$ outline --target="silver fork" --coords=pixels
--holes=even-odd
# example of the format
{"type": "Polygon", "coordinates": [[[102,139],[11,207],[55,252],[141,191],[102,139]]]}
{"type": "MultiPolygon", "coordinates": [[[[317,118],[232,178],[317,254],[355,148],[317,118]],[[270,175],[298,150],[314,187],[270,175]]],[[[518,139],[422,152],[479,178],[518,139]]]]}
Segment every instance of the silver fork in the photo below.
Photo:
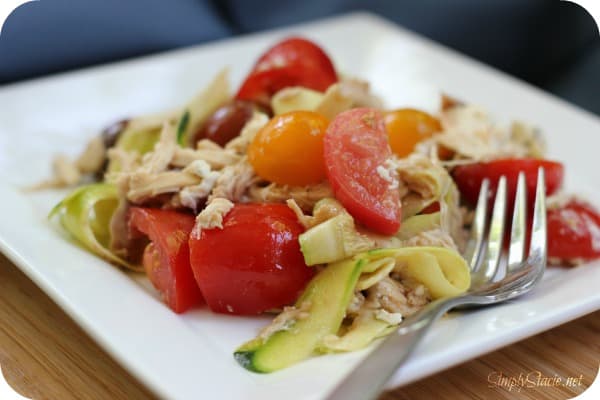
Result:
{"type": "Polygon", "coordinates": [[[526,293],[541,280],[546,264],[546,220],[544,172],[541,168],[538,172],[534,213],[529,255],[525,259],[526,225],[526,196],[525,179],[523,173],[519,174],[513,215],[508,258],[504,270],[499,271],[503,243],[506,207],[506,180],[503,176],[499,181],[490,224],[486,228],[489,182],[485,181],[481,187],[470,238],[465,255],[471,269],[472,282],[470,288],[465,294],[451,298],[438,299],[430,303],[418,313],[406,319],[400,326],[396,333],[392,333],[375,349],[331,392],[327,400],[359,400],[371,399],[378,395],[383,385],[411,353],[435,321],[449,310],[458,307],[484,306],[505,301],[526,293]],[[488,230],[487,241],[484,237],[488,230]]]}

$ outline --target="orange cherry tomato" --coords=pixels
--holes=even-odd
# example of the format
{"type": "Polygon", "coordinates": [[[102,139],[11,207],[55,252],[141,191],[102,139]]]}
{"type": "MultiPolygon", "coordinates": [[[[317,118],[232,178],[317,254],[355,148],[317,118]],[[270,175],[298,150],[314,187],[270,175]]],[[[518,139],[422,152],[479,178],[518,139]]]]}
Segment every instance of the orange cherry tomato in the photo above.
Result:
{"type": "Polygon", "coordinates": [[[429,138],[442,130],[441,124],[436,118],[425,112],[419,110],[406,108],[392,111],[386,113],[384,119],[390,146],[393,152],[400,157],[405,157],[414,151],[415,146],[421,141],[429,138]]]}
{"type": "Polygon", "coordinates": [[[323,138],[329,122],[325,117],[317,113],[308,111],[293,111],[275,117],[258,133],[249,147],[248,152],[249,161],[258,175],[266,180],[280,184],[299,186],[319,183],[326,178],[326,173],[323,155],[323,138]]]}

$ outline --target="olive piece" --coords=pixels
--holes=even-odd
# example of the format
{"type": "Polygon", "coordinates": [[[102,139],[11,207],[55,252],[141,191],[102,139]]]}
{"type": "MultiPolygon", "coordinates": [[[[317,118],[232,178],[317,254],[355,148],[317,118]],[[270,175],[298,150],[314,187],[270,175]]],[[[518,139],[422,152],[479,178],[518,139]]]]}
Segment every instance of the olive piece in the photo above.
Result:
{"type": "Polygon", "coordinates": [[[104,144],[106,149],[112,148],[116,143],[120,136],[127,126],[129,122],[129,119],[123,119],[113,123],[102,130],[101,135],[104,144]]]}
{"type": "Polygon", "coordinates": [[[239,135],[243,127],[252,117],[255,107],[251,102],[235,100],[220,107],[210,116],[202,127],[197,132],[194,139],[194,144],[202,139],[208,139],[222,146],[223,146],[231,140],[239,135]]]}
{"type": "MultiPolygon", "coordinates": [[[[115,146],[118,140],[121,135],[125,130],[130,120],[128,119],[123,119],[113,123],[105,128],[101,131],[100,136],[104,144],[105,149],[109,149],[115,146]]],[[[103,164],[101,168],[96,172],[95,176],[97,180],[101,181],[108,167],[108,159],[105,152],[105,159],[103,164]]]]}

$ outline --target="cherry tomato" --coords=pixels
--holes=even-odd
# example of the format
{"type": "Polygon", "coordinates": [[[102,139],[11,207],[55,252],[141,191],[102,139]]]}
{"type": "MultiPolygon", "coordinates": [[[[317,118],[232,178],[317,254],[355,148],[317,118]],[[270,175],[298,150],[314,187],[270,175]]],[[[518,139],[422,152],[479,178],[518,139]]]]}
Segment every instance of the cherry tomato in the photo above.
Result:
{"type": "Polygon", "coordinates": [[[336,197],[357,221],[379,233],[391,235],[397,232],[400,226],[401,211],[400,207],[397,177],[387,173],[385,163],[392,155],[387,139],[383,118],[378,110],[366,108],[357,108],[340,113],[328,127],[324,140],[324,152],[327,175],[336,197]]]}
{"type": "Polygon", "coordinates": [[[481,184],[485,178],[490,179],[490,188],[492,195],[490,199],[489,207],[492,207],[498,181],[502,175],[506,176],[507,182],[508,210],[512,210],[519,172],[523,171],[525,175],[529,209],[533,208],[537,178],[537,172],[540,167],[544,167],[546,180],[546,194],[550,195],[554,193],[562,186],[564,171],[562,163],[547,160],[528,158],[519,159],[509,158],[455,167],[452,174],[462,196],[474,206],[477,201],[481,184]]]}
{"type": "Polygon", "coordinates": [[[207,120],[195,135],[194,143],[202,139],[208,139],[222,146],[226,144],[231,140],[239,135],[243,127],[251,118],[255,108],[253,104],[246,101],[235,100],[224,105],[216,110],[207,120]]]}
{"type": "Polygon", "coordinates": [[[215,312],[237,314],[258,314],[268,310],[285,306],[294,302],[314,273],[314,269],[307,267],[299,247],[298,236],[303,230],[295,215],[285,204],[236,204],[224,218],[222,229],[201,230],[199,234],[194,231],[190,237],[190,258],[195,277],[210,308],[215,312]]]}
{"type": "Polygon", "coordinates": [[[319,183],[326,178],[325,166],[323,156],[323,138],[328,125],[328,120],[323,116],[314,112],[304,111],[294,111],[274,117],[255,137],[248,150],[248,160],[258,175],[266,180],[282,184],[300,186],[319,183]]]}
{"type": "Polygon", "coordinates": [[[261,56],[251,72],[241,86],[236,96],[238,100],[249,100],[268,106],[272,95],[283,88],[293,86],[301,86],[319,91],[325,91],[329,86],[337,81],[337,75],[331,61],[325,52],[313,42],[302,38],[292,37],[278,43],[261,56]]]}
{"type": "Polygon", "coordinates": [[[428,113],[419,110],[406,108],[392,111],[385,113],[384,119],[390,145],[393,152],[400,157],[405,157],[414,151],[415,146],[420,142],[431,137],[442,130],[440,122],[428,113]]]}
{"type": "Polygon", "coordinates": [[[572,200],[563,206],[557,209],[549,210],[547,216],[548,238],[548,258],[552,259],[570,262],[574,260],[588,261],[593,259],[600,258],[600,214],[589,204],[576,200],[572,200]]]}
{"type": "Polygon", "coordinates": [[[145,249],[143,257],[143,264],[147,274],[154,287],[158,290],[169,307],[177,313],[183,312],[193,306],[201,303],[202,296],[194,278],[190,265],[188,241],[190,233],[194,225],[195,218],[191,215],[173,211],[147,208],[132,207],[130,211],[130,218],[129,223],[132,230],[141,232],[147,235],[151,241],[145,249]]]}

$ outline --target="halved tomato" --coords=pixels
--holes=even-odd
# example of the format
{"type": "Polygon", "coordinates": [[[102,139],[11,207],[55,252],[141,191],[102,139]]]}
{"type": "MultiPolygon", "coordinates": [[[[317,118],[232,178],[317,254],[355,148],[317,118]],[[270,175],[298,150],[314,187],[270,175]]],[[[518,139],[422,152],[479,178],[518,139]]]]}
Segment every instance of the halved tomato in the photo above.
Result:
{"type": "Polygon", "coordinates": [[[366,108],[357,108],[340,113],[329,125],[324,140],[324,152],[327,175],[336,197],[354,218],[367,227],[382,234],[394,235],[400,227],[401,210],[398,187],[398,177],[390,171],[385,162],[392,156],[382,115],[378,110],[366,108]]]}
{"type": "Polygon", "coordinates": [[[153,285],[161,294],[164,300],[171,309],[177,313],[181,313],[193,306],[202,303],[202,295],[193,275],[190,265],[188,239],[194,224],[195,218],[191,215],[173,211],[149,208],[132,207],[130,211],[130,227],[134,234],[137,230],[148,236],[151,242],[146,247],[143,257],[143,265],[148,276],[153,285]]]}
{"type": "Polygon", "coordinates": [[[551,262],[566,262],[566,264],[575,264],[579,262],[600,258],[600,213],[589,204],[579,200],[571,200],[564,205],[556,209],[549,210],[547,216],[548,238],[548,257],[551,262]]]}
{"type": "Polygon", "coordinates": [[[507,193],[509,201],[509,209],[511,210],[515,195],[518,177],[520,171],[524,172],[528,196],[528,206],[532,209],[534,201],[538,169],[544,167],[546,182],[546,195],[553,195],[562,185],[564,173],[564,169],[561,163],[549,160],[529,158],[506,158],[456,167],[452,172],[453,177],[462,196],[472,205],[476,204],[480,188],[484,179],[490,179],[491,202],[495,196],[496,187],[501,176],[505,176],[507,180],[507,193]]]}

